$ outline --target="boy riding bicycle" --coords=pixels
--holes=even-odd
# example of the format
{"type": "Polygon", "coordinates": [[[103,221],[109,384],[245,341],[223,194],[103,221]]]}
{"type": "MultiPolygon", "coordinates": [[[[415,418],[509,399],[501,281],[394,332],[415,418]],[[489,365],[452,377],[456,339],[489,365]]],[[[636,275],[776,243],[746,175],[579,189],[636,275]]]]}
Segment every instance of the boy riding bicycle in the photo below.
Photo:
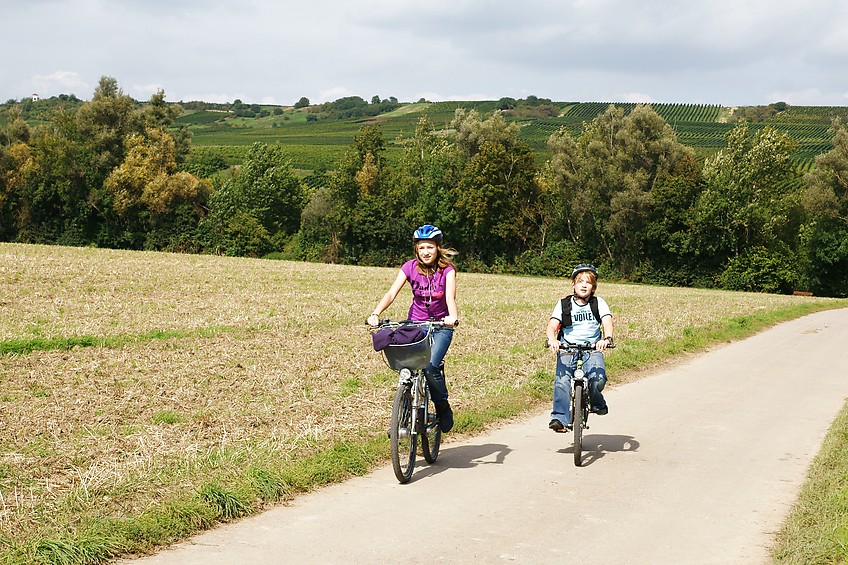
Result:
{"type": "Polygon", "coordinates": [[[597,271],[594,265],[583,263],[576,266],[571,274],[573,293],[557,303],[546,328],[548,349],[557,356],[557,362],[553,396],[553,407],[549,428],[557,432],[566,432],[572,420],[570,412],[570,383],[576,363],[575,355],[558,350],[560,342],[574,344],[595,344],[595,351],[583,353],[583,369],[588,377],[591,411],[599,415],[608,414],[608,407],[601,392],[607,382],[603,351],[613,343],[613,318],[606,300],[594,295],[597,288],[597,271]]]}

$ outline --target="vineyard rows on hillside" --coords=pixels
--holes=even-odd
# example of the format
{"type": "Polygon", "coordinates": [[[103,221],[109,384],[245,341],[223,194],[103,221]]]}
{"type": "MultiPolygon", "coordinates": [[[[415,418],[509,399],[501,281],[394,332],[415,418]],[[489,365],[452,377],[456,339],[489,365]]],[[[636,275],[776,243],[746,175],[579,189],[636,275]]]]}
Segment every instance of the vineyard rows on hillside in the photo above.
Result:
{"type": "MultiPolygon", "coordinates": [[[[419,120],[425,116],[437,130],[447,128],[457,109],[475,110],[486,116],[501,108],[497,101],[401,104],[397,110],[380,115],[354,119],[336,119],[303,109],[284,108],[280,113],[256,118],[238,118],[226,112],[202,110],[185,113],[177,122],[192,132],[193,154],[210,150],[219,152],[231,164],[239,162],[249,146],[257,142],[284,144],[290,153],[294,167],[307,172],[332,169],[363,125],[379,124],[388,143],[387,159],[399,155],[400,140],[412,136],[419,120]]],[[[681,142],[691,147],[702,157],[706,157],[726,146],[725,135],[735,127],[734,116],[741,115],[740,109],[711,104],[656,103],[650,105],[676,132],[681,142]]],[[[521,125],[519,137],[532,148],[540,162],[548,157],[547,141],[550,135],[564,128],[573,137],[579,136],[584,126],[612,104],[628,113],[636,107],[635,103],[586,102],[572,103],[564,102],[547,104],[536,113],[524,113],[509,109],[504,110],[504,117],[521,125]]],[[[812,167],[815,157],[831,148],[830,131],[831,121],[835,116],[848,121],[848,107],[793,107],[762,120],[751,123],[751,132],[755,133],[768,126],[789,134],[799,145],[794,155],[799,170],[806,171],[812,167]]]]}

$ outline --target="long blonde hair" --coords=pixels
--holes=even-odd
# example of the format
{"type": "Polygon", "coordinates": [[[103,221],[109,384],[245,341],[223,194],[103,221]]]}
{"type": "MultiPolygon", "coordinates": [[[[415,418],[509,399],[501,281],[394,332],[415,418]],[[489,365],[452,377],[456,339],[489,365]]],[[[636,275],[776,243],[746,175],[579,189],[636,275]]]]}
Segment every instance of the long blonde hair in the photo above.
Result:
{"type": "Polygon", "coordinates": [[[441,271],[449,266],[456,268],[453,262],[453,258],[459,253],[452,248],[443,248],[437,240],[426,240],[422,239],[414,243],[413,248],[414,255],[416,259],[416,266],[419,273],[423,275],[429,275],[427,271],[431,268],[424,265],[420,259],[418,253],[418,245],[423,242],[428,242],[432,241],[436,246],[437,250],[436,263],[436,268],[441,271]]]}

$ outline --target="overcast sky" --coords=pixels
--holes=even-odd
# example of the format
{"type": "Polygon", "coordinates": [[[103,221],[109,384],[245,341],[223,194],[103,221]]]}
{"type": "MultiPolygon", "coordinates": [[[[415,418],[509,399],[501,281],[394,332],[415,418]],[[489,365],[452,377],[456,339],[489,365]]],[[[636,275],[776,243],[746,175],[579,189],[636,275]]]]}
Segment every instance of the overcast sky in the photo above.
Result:
{"type": "Polygon", "coordinates": [[[402,101],[485,100],[532,95],[559,101],[710,103],[727,106],[760,105],[783,100],[791,105],[848,105],[848,2],[842,0],[228,0],[0,0],[3,25],[0,34],[0,101],[38,95],[46,97],[65,93],[89,100],[101,76],[115,77],[125,93],[142,101],[161,88],[169,101],[243,102],[290,105],[303,96],[316,103],[357,95],[365,99],[395,97],[402,101]]]}

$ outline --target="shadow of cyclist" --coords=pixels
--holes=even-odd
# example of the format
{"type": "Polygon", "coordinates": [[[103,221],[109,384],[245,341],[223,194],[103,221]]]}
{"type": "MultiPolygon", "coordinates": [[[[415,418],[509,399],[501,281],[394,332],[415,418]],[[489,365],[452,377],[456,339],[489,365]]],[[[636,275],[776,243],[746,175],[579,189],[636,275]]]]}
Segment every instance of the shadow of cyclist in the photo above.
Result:
{"type": "Polygon", "coordinates": [[[473,468],[479,465],[496,464],[503,464],[506,457],[512,450],[503,444],[485,444],[481,445],[466,445],[441,449],[436,463],[424,466],[418,472],[418,464],[416,464],[416,478],[421,478],[437,474],[449,469],[464,469],[473,468]]]}
{"type": "MultiPolygon", "coordinates": [[[[640,443],[631,436],[619,435],[590,434],[583,437],[582,443],[583,458],[581,466],[587,466],[604,457],[607,453],[637,451],[640,443]]],[[[561,453],[574,453],[574,448],[572,444],[558,451],[561,453]]]]}

